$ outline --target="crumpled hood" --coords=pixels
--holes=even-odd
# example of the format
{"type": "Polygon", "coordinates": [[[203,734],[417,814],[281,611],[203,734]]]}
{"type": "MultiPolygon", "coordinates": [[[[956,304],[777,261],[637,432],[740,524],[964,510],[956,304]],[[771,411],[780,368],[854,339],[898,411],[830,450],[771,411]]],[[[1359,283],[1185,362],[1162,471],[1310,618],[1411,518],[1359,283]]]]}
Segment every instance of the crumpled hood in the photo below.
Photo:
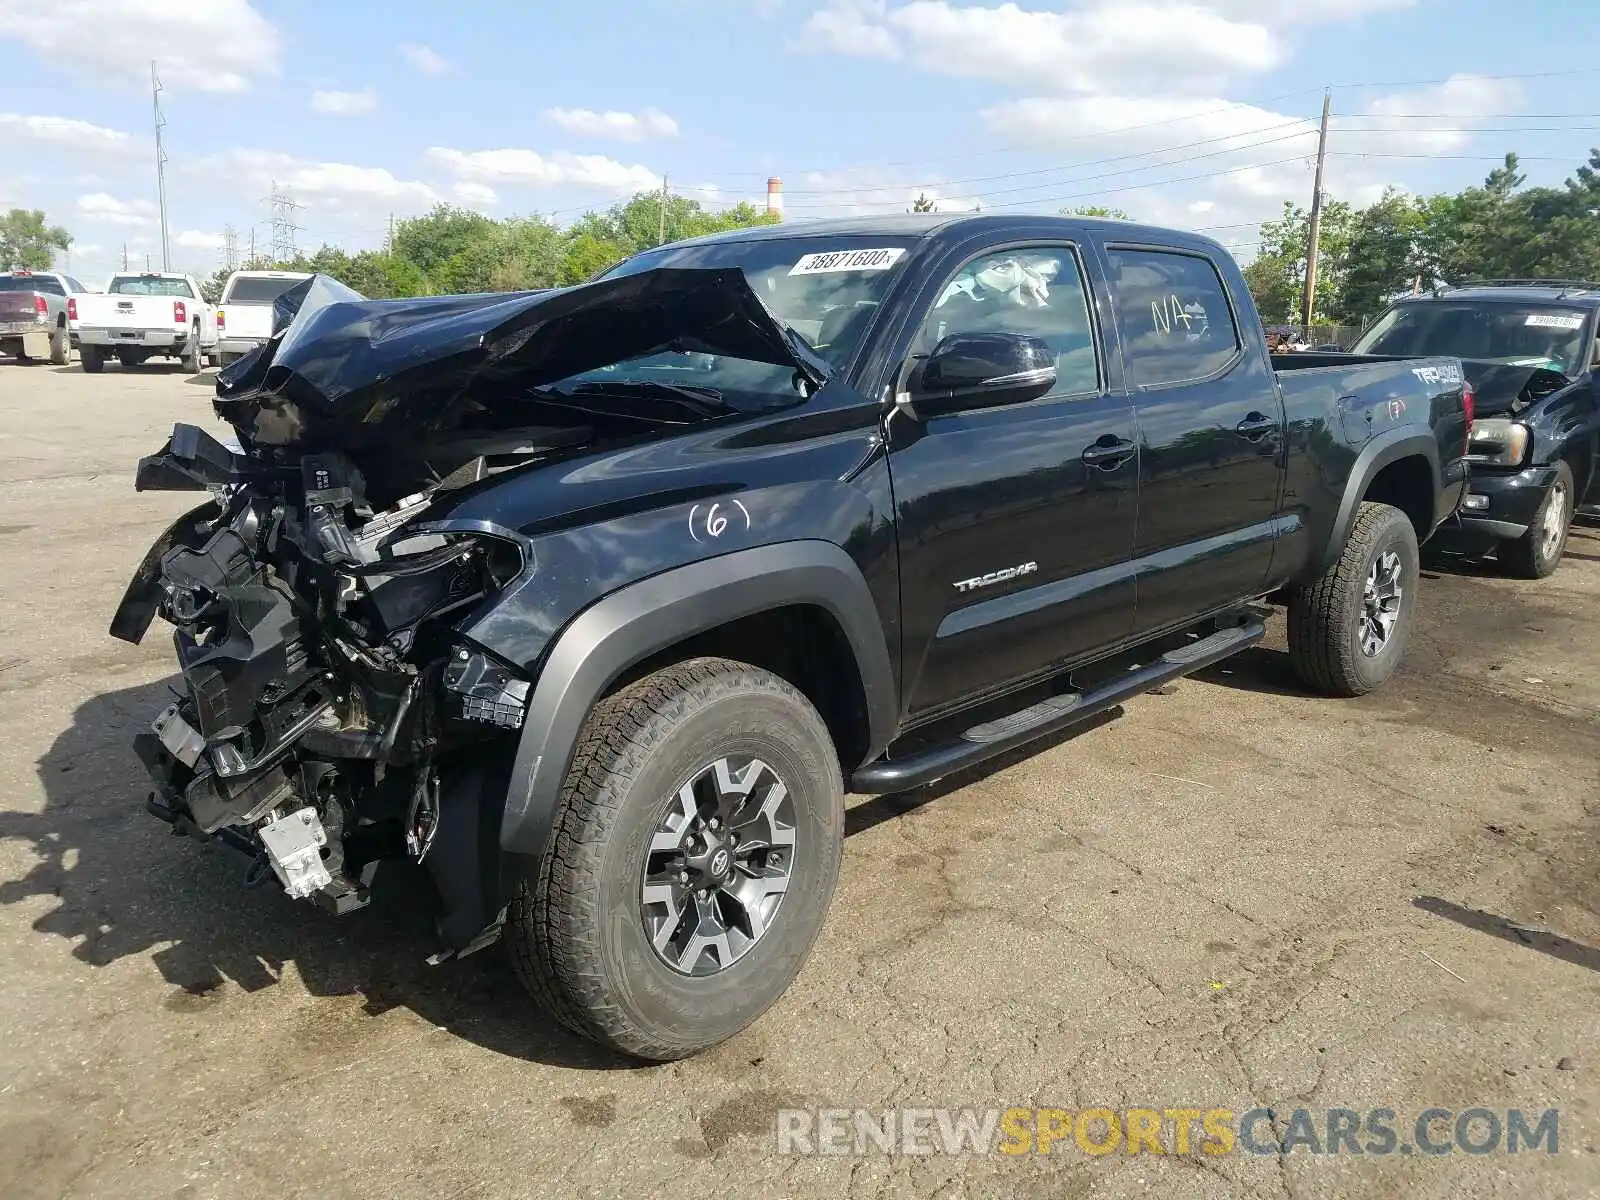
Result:
{"type": "Polygon", "coordinates": [[[219,374],[215,408],[247,445],[342,449],[378,445],[401,436],[409,440],[455,427],[467,412],[516,403],[527,388],[544,386],[584,371],[665,350],[712,353],[793,367],[817,386],[829,376],[829,366],[769,310],[738,269],[656,269],[563,289],[523,293],[461,295],[373,301],[320,274],[283,293],[274,306],[274,338],[219,374]]]}
{"type": "Polygon", "coordinates": [[[1533,398],[1541,398],[1570,384],[1570,379],[1562,373],[1536,364],[1515,364],[1486,360],[1462,360],[1465,373],[1473,388],[1475,414],[1480,417],[1513,412],[1524,393],[1531,390],[1533,398]]]}

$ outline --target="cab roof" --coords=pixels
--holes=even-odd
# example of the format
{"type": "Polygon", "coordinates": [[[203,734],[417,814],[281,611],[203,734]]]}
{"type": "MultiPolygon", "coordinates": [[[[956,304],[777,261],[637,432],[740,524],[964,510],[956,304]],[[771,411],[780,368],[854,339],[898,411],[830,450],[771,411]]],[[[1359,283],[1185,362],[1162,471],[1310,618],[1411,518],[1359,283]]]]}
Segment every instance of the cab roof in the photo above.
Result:
{"type": "Polygon", "coordinates": [[[1587,281],[1523,279],[1475,281],[1440,288],[1419,296],[1398,298],[1395,303],[1424,302],[1437,299],[1459,301],[1520,303],[1558,303],[1589,309],[1600,307],[1600,283],[1587,281]]]}

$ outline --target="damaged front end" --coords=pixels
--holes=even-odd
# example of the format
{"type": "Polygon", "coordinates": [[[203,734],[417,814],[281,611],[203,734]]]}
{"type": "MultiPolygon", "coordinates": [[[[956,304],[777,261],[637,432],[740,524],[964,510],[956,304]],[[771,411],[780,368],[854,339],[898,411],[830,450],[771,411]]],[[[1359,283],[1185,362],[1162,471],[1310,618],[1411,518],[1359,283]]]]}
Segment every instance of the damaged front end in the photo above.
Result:
{"type": "Polygon", "coordinates": [[[338,453],[305,456],[294,469],[257,462],[228,449],[194,426],[179,426],[166,449],[141,463],[140,482],[154,487],[189,478],[214,489],[215,499],[181,518],[156,544],[131,583],[113,624],[115,635],[137,642],[157,615],[170,623],[185,688],[134,742],[155,786],[150,809],[183,831],[227,841],[273,872],[288,894],[342,912],[364,905],[374,869],[385,858],[427,859],[439,830],[442,779],[463,777],[455,763],[504,757],[521,722],[530,682],[453,637],[452,620],[485,603],[528,567],[527,548],[519,537],[427,522],[428,496],[409,496],[382,513],[369,511],[359,470],[338,453]]]}
{"type": "MultiPolygon", "coordinates": [[[[141,562],[111,624],[112,635],[137,644],[158,615],[171,625],[183,689],[134,741],[154,784],[149,808],[181,831],[230,844],[251,856],[253,877],[275,876],[288,894],[342,912],[363,906],[378,863],[401,858],[427,865],[444,903],[440,927],[447,953],[463,954],[494,940],[513,884],[531,867],[499,847],[500,815],[533,679],[461,633],[537,570],[531,541],[513,528],[451,517],[452,501],[501,475],[682,428],[681,412],[657,423],[638,412],[545,386],[635,356],[666,352],[728,354],[784,367],[801,397],[827,377],[827,367],[762,305],[738,271],[662,270],[547,293],[370,302],[318,275],[279,298],[272,339],[219,374],[215,408],[238,438],[229,446],[192,425],[178,425],[164,448],[139,463],[138,489],[209,491],[213,499],[176,521],[141,562]]],[[[553,514],[519,515],[525,527],[553,514]]]]}

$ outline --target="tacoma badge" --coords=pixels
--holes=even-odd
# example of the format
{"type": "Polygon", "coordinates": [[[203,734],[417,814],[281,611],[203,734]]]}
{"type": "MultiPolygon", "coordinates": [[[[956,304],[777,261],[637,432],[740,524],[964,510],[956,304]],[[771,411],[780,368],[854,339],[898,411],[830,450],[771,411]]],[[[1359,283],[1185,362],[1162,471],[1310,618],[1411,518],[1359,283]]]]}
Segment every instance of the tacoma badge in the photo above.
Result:
{"type": "Polygon", "coordinates": [[[1030,574],[1038,570],[1038,563],[1030,561],[1016,566],[996,571],[980,576],[956,582],[954,586],[958,591],[965,592],[988,586],[1030,574]]]}

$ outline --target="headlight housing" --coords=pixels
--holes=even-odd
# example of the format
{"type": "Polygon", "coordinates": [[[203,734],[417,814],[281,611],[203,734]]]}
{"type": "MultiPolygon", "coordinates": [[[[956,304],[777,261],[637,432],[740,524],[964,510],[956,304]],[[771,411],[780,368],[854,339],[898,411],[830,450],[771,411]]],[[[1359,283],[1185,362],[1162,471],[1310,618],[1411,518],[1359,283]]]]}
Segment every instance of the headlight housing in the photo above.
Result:
{"type": "Polygon", "coordinates": [[[1468,457],[1472,462],[1487,465],[1509,467],[1521,466],[1527,457],[1532,439],[1531,429],[1524,424],[1505,418],[1484,418],[1476,421],[1471,428],[1468,457]]]}

